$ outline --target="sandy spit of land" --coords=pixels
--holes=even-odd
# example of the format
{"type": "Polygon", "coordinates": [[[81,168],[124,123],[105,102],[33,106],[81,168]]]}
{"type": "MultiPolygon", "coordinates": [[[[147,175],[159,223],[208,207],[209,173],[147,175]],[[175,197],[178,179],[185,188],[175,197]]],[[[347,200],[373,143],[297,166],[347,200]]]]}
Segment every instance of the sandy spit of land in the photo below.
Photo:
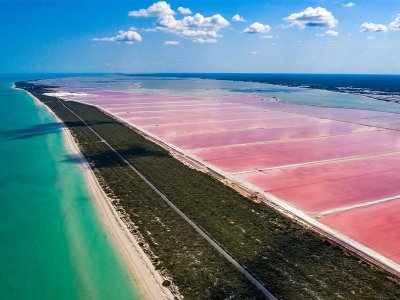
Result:
{"type": "MultiPolygon", "coordinates": [[[[79,157],[81,161],[80,165],[92,198],[94,202],[102,222],[121,257],[124,264],[128,269],[133,281],[134,286],[138,289],[143,299],[152,299],[156,300],[167,299],[174,299],[174,296],[169,289],[162,286],[163,278],[156,270],[148,257],[138,243],[138,242],[129,230],[126,224],[120,217],[113,205],[110,198],[105,194],[96,177],[85,158],[81,153],[77,144],[67,127],[63,126],[62,131],[65,146],[69,154],[79,157]]],[[[35,101],[37,105],[44,106],[55,118],[58,122],[63,123],[49,108],[28,92],[28,93],[35,101]]]]}

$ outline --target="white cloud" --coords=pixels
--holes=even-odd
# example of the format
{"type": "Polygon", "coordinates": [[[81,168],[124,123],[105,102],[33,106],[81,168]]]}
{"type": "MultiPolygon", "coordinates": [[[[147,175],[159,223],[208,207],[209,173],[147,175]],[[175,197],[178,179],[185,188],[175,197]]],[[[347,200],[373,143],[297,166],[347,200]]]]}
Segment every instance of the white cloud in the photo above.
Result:
{"type": "Polygon", "coordinates": [[[132,17],[159,17],[169,15],[174,15],[175,13],[167,2],[163,1],[159,1],[159,2],[153,4],[146,9],[142,9],[130,11],[128,15],[132,17]]]}
{"type": "Polygon", "coordinates": [[[210,38],[206,39],[202,38],[196,38],[198,39],[194,39],[193,42],[196,43],[202,44],[205,43],[217,43],[217,40],[215,39],[210,38]]]}
{"type": "Polygon", "coordinates": [[[400,14],[398,14],[394,21],[389,24],[389,25],[392,30],[400,30],[400,14]]]}
{"type": "Polygon", "coordinates": [[[174,45],[175,46],[180,44],[180,42],[178,41],[166,41],[165,40],[164,45],[174,45]]]}
{"type": "Polygon", "coordinates": [[[192,14],[192,12],[189,8],[179,7],[178,9],[179,13],[183,14],[187,14],[188,15],[192,14]]]}
{"type": "MultiPolygon", "coordinates": [[[[194,42],[199,43],[215,43],[220,36],[219,31],[225,27],[229,26],[230,24],[225,18],[218,14],[208,17],[206,17],[198,13],[192,16],[186,16],[181,19],[175,19],[175,13],[167,2],[163,1],[159,1],[145,9],[141,9],[129,12],[129,16],[138,17],[153,17],[157,18],[156,27],[152,29],[143,29],[147,31],[161,31],[166,33],[173,34],[190,39],[194,42]]],[[[192,14],[191,10],[183,7],[179,7],[178,10],[181,14],[192,14]]]]}
{"type": "Polygon", "coordinates": [[[126,31],[120,30],[117,35],[110,37],[95,38],[92,40],[97,41],[101,41],[118,42],[122,42],[130,44],[134,44],[136,42],[141,42],[143,37],[132,28],[130,30],[126,31]]]}
{"type": "Polygon", "coordinates": [[[356,4],[352,2],[348,2],[348,3],[343,5],[343,7],[347,8],[351,8],[355,6],[356,4]]]}
{"type": "Polygon", "coordinates": [[[232,21],[237,22],[246,22],[246,21],[243,17],[238,14],[237,14],[232,17],[232,21]]]}
{"type": "Polygon", "coordinates": [[[327,30],[327,31],[321,34],[322,33],[317,33],[316,36],[326,36],[335,37],[339,36],[339,32],[332,30],[327,30]]]}
{"type": "Polygon", "coordinates": [[[253,55],[257,55],[259,53],[256,51],[252,51],[251,54],[253,55]]]}
{"type": "Polygon", "coordinates": [[[217,40],[215,38],[222,37],[218,33],[219,30],[230,25],[228,21],[219,14],[214,15],[209,17],[205,17],[197,12],[194,16],[187,16],[180,20],[175,19],[174,15],[167,15],[159,18],[157,22],[157,30],[191,39],[195,42],[200,43],[213,43],[217,40]]]}
{"type": "Polygon", "coordinates": [[[331,12],[327,11],[325,8],[319,7],[315,8],[309,7],[304,10],[300,12],[292,14],[284,19],[289,25],[303,29],[306,27],[320,27],[333,28],[337,26],[338,22],[334,17],[331,12]]]}
{"type": "Polygon", "coordinates": [[[339,36],[339,32],[332,30],[327,30],[325,33],[325,35],[335,37],[339,36]]]}
{"type": "Polygon", "coordinates": [[[386,25],[373,23],[364,22],[361,26],[360,29],[361,32],[387,32],[388,29],[386,25]]]}
{"type": "Polygon", "coordinates": [[[372,40],[376,38],[375,36],[367,36],[366,38],[370,40],[372,40]]]}
{"type": "Polygon", "coordinates": [[[263,24],[259,22],[255,22],[243,30],[244,33],[254,34],[259,33],[268,33],[271,29],[271,27],[269,25],[263,24]]]}

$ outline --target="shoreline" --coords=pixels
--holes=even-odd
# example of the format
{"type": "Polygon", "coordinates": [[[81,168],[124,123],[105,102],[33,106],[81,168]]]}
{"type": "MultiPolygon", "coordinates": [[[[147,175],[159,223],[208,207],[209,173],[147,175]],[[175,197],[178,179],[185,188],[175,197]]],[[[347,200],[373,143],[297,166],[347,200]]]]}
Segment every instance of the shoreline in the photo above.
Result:
{"type": "MultiPolygon", "coordinates": [[[[140,296],[144,299],[174,299],[174,296],[169,289],[162,286],[163,278],[157,271],[147,255],[139,245],[139,243],[120,216],[114,207],[110,199],[105,193],[101,187],[94,173],[86,159],[80,151],[78,145],[75,141],[69,129],[55,113],[47,106],[30,93],[22,89],[18,89],[27,93],[35,102],[38,106],[44,106],[58,122],[62,124],[62,132],[64,147],[69,154],[77,155],[80,161],[79,166],[83,174],[87,188],[96,210],[99,218],[122,262],[126,266],[130,277],[140,296]]],[[[13,84],[13,88],[17,89],[13,84]]]]}

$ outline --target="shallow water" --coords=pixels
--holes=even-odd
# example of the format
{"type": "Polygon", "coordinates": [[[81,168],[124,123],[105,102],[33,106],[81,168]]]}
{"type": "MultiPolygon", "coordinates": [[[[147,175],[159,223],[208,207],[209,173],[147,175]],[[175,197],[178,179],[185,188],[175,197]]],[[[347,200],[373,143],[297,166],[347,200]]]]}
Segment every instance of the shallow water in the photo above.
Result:
{"type": "Polygon", "coordinates": [[[139,299],[132,281],[100,222],[93,203],[89,196],[82,173],[74,160],[70,158],[64,147],[60,126],[43,106],[38,106],[25,92],[11,89],[12,81],[30,79],[25,76],[4,76],[0,77],[0,202],[0,299],[139,299]]]}

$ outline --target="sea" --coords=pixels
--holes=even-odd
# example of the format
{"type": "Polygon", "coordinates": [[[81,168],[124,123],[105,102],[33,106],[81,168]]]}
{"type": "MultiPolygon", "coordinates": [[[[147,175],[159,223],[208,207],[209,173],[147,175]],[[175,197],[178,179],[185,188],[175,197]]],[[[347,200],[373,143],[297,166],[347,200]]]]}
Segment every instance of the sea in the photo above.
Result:
{"type": "Polygon", "coordinates": [[[36,75],[0,75],[0,260],[0,299],[38,299],[42,300],[67,299],[139,299],[138,292],[127,270],[103,227],[88,191],[80,167],[70,159],[64,144],[60,125],[45,108],[35,103],[25,92],[11,88],[14,81],[61,76],[67,75],[36,75]]]}

